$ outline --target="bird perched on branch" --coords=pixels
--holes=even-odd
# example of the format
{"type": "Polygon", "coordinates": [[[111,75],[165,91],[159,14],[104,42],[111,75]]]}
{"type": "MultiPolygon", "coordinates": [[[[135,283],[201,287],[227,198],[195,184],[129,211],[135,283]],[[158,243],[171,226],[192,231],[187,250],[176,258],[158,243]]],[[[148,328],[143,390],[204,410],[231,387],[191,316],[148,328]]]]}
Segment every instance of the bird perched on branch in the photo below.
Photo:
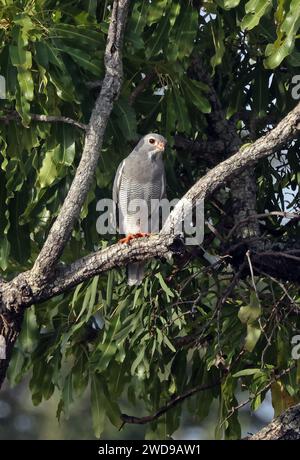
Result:
{"type": "MultiPolygon", "coordinates": [[[[155,203],[165,197],[166,189],[165,172],[162,155],[166,145],[166,140],[162,135],[150,133],[142,138],[132,152],[121,163],[118,168],[115,178],[113,188],[113,200],[117,206],[118,224],[119,232],[126,235],[119,241],[127,245],[133,238],[144,237],[149,235],[151,215],[156,212],[155,203]],[[139,206],[139,212],[136,211],[139,206]]],[[[136,285],[141,283],[144,276],[144,262],[136,262],[128,265],[127,269],[128,285],[136,285]]]]}

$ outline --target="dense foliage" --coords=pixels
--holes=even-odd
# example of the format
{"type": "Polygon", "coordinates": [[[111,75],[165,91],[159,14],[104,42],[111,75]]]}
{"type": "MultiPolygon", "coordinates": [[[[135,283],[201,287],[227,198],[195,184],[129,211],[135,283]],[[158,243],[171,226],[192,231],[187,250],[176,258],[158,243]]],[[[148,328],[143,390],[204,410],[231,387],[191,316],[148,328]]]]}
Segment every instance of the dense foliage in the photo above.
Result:
{"type": "MultiPolygon", "coordinates": [[[[131,415],[138,415],[136,407],[146,415],[154,413],[174,397],[198,385],[208,385],[208,389],[197,393],[184,403],[200,423],[209,414],[213,400],[218,401],[219,423],[215,431],[218,437],[236,438],[240,436],[236,395],[240,389],[249,391],[253,410],[259,407],[270,387],[276,413],[299,398],[299,371],[291,356],[291,340],[299,328],[299,291],[296,285],[263,275],[236,280],[232,265],[209,266],[200,253],[188,260],[151,261],[142,287],[127,287],[125,270],[114,270],[79,286],[72,292],[30,309],[26,312],[23,328],[9,368],[9,381],[14,385],[29,373],[33,404],[37,405],[58,390],[61,395],[57,417],[67,416],[70,404],[90,388],[95,435],[100,436],[107,417],[119,429],[121,425],[122,402],[127,399],[132,405],[131,415]],[[273,376],[293,366],[276,384],[273,376]]],[[[246,144],[252,142],[293,107],[292,80],[300,64],[300,5],[298,0],[211,0],[205,1],[137,0],[131,4],[123,51],[124,81],[121,96],[114,106],[95,180],[63,258],[66,263],[115,241],[115,237],[99,236],[96,231],[96,203],[101,198],[111,196],[112,181],[119,161],[127,155],[139,136],[156,130],[168,138],[166,158],[169,197],[180,197],[211,166],[202,158],[186,150],[173,150],[174,134],[180,133],[192,139],[205,140],[210,130],[207,115],[211,109],[206,82],[191,78],[189,71],[193,58],[200,55],[203,67],[211,78],[227,118],[232,117],[246,144]],[[241,113],[246,110],[254,117],[253,130],[245,132],[241,113]],[[134,98],[130,97],[144,75],[149,79],[148,85],[134,98]]],[[[6,99],[0,100],[0,263],[3,276],[9,279],[13,274],[31,267],[70,186],[82,149],[85,132],[73,125],[32,121],[31,114],[61,115],[87,123],[104,74],[103,58],[110,15],[111,1],[0,0],[0,74],[6,78],[6,99]]],[[[256,169],[258,189],[257,212],[279,211],[285,208],[286,187],[294,194],[288,205],[294,211],[299,209],[299,142],[294,142],[274,159],[261,162],[256,169]]],[[[222,189],[206,206],[206,219],[221,230],[214,235],[206,228],[210,252],[217,254],[233,224],[229,189],[222,189]]],[[[183,404],[178,404],[147,426],[147,438],[168,437],[178,428],[183,404]]],[[[271,238],[297,239],[300,231],[275,216],[265,221],[263,230],[271,238]]]]}

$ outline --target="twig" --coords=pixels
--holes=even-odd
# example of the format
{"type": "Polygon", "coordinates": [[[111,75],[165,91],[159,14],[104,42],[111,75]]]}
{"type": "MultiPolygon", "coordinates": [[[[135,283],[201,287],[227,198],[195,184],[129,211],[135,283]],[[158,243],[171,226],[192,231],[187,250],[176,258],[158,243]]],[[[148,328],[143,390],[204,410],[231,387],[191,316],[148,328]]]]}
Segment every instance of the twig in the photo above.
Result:
{"type": "Polygon", "coordinates": [[[129,97],[129,104],[132,105],[133,105],[138,96],[141,94],[154,79],[156,74],[157,73],[153,70],[154,71],[149,72],[136,87],[132,92],[129,97]]]}
{"type": "Polygon", "coordinates": [[[300,257],[294,256],[286,252],[268,251],[264,251],[266,252],[261,252],[258,254],[260,257],[265,256],[279,256],[294,260],[298,262],[300,262],[300,257]]]}
{"type": "Polygon", "coordinates": [[[298,310],[300,307],[300,303],[297,303],[290,295],[284,284],[272,276],[268,274],[261,270],[257,269],[258,272],[272,280],[272,281],[280,286],[284,293],[287,298],[289,299],[291,304],[294,305],[298,310]]]}
{"type": "Polygon", "coordinates": [[[250,271],[252,283],[257,299],[260,305],[260,300],[259,298],[257,289],[255,281],[253,268],[250,255],[250,251],[249,250],[246,252],[246,256],[247,258],[250,271]]]}
{"type": "Polygon", "coordinates": [[[89,89],[94,89],[98,88],[100,89],[103,83],[103,80],[97,80],[93,81],[89,81],[85,83],[85,86],[89,89]]]}
{"type": "MultiPolygon", "coordinates": [[[[122,414],[121,418],[123,422],[123,427],[126,423],[131,424],[138,424],[143,425],[152,422],[157,419],[171,409],[188,398],[199,392],[205,391],[214,388],[222,383],[223,379],[228,373],[230,369],[223,369],[223,374],[219,379],[212,383],[199,385],[179,395],[170,399],[165,405],[160,408],[152,415],[141,417],[131,416],[126,414],[122,414]]],[[[230,367],[231,369],[237,364],[244,353],[244,350],[242,349],[230,367]]],[[[208,339],[211,336],[207,336],[208,339]]]]}
{"type": "Polygon", "coordinates": [[[231,229],[226,238],[226,240],[230,240],[230,239],[237,229],[242,225],[246,223],[251,220],[255,220],[265,218],[272,216],[279,216],[292,219],[295,218],[300,219],[300,215],[296,213],[292,213],[281,211],[270,211],[272,212],[257,214],[253,214],[244,219],[239,222],[231,229]]]}
{"type": "Polygon", "coordinates": [[[273,384],[285,375],[291,372],[296,366],[296,364],[293,364],[293,365],[286,369],[282,371],[271,379],[267,385],[256,393],[255,395],[251,396],[246,400],[242,402],[236,406],[232,407],[229,414],[228,415],[223,421],[221,425],[222,425],[237,411],[252,401],[263,393],[267,391],[273,384]]]}
{"type": "Polygon", "coordinates": [[[205,224],[214,235],[222,242],[224,242],[224,238],[223,237],[218,231],[209,221],[205,221],[205,224]]]}
{"type": "Polygon", "coordinates": [[[198,334],[194,334],[192,335],[188,335],[181,337],[177,337],[175,338],[173,343],[176,348],[189,347],[193,346],[198,347],[204,344],[209,342],[212,338],[212,334],[208,334],[200,339],[198,334]]]}
{"type": "MultiPolygon", "coordinates": [[[[30,113],[29,115],[31,119],[31,120],[36,121],[48,123],[64,123],[75,126],[85,131],[86,131],[88,127],[89,126],[85,124],[75,120],[69,117],[54,115],[50,115],[38,114],[30,113]]],[[[22,119],[21,118],[18,112],[14,111],[9,111],[6,115],[0,116],[0,121],[8,122],[12,120],[20,121],[22,119]]]]}
{"type": "Polygon", "coordinates": [[[208,390],[217,386],[221,383],[221,379],[213,383],[204,385],[199,385],[169,400],[166,405],[162,406],[157,412],[152,415],[147,416],[143,417],[138,417],[125,414],[121,414],[121,418],[124,423],[131,424],[138,424],[142,425],[153,421],[157,419],[169,410],[171,409],[191,396],[199,392],[208,390]]]}

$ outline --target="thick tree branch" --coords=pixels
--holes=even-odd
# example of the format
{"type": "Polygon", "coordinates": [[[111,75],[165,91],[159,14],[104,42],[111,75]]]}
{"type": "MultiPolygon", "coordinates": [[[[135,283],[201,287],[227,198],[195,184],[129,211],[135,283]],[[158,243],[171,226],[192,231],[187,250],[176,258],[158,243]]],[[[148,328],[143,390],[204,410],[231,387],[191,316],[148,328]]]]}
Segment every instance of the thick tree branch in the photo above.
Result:
{"type": "MultiPolygon", "coordinates": [[[[68,206],[75,206],[76,212],[80,213],[80,206],[72,201],[68,203],[66,214],[59,217],[56,226],[58,234],[60,229],[57,224],[62,225],[62,235],[58,235],[58,242],[53,235],[48,239],[42,251],[43,257],[39,257],[39,262],[35,266],[35,270],[23,273],[10,282],[0,284],[0,298],[2,305],[2,311],[0,321],[3,325],[0,332],[6,338],[6,346],[7,360],[0,360],[0,386],[3,381],[13,345],[19,332],[24,307],[32,304],[34,300],[39,301],[52,297],[99,273],[117,266],[126,265],[131,259],[146,260],[154,256],[162,256],[166,254],[170,239],[176,235],[177,224],[182,222],[182,206],[184,202],[191,203],[195,200],[203,200],[209,197],[221,186],[249,166],[253,166],[257,161],[277,151],[288,141],[298,136],[300,129],[300,102],[274,129],[247,148],[241,148],[238,152],[215,167],[199,180],[185,195],[176,206],[168,218],[160,234],[143,241],[133,242],[130,247],[117,245],[76,262],[65,269],[53,268],[62,248],[71,224],[75,218],[68,206]],[[39,277],[42,269],[42,274],[48,276],[49,272],[45,265],[47,261],[52,265],[52,278],[46,283],[40,282],[39,277]],[[88,267],[83,266],[89,261],[88,267]],[[112,261],[107,260],[112,256],[112,261]]],[[[98,125],[98,120],[93,119],[99,111],[94,112],[90,128],[92,134],[88,134],[91,149],[85,147],[84,165],[88,161],[87,154],[92,151],[91,161],[92,165],[89,169],[89,180],[91,180],[96,155],[94,148],[97,143],[95,129],[98,125]]],[[[85,195],[88,185],[83,169],[75,182],[82,187],[85,195]]],[[[73,190],[69,200],[78,197],[78,192],[73,190]]],[[[103,122],[102,118],[99,122],[103,130],[103,122]]],[[[109,78],[114,82],[114,75],[109,78]]]]}
{"type": "Polygon", "coordinates": [[[38,301],[44,300],[67,290],[81,282],[115,267],[123,266],[134,260],[147,260],[156,256],[164,257],[167,252],[172,252],[170,246],[176,235],[176,230],[182,221],[182,206],[185,201],[192,203],[196,200],[203,200],[211,195],[221,186],[249,165],[253,165],[260,159],[266,157],[277,150],[286,142],[299,134],[300,126],[300,103],[273,130],[258,140],[252,145],[240,151],[211,170],[194,185],[179,202],[169,216],[160,234],[152,237],[131,242],[129,245],[115,245],[79,260],[64,268],[59,267],[53,271],[53,277],[48,283],[42,286],[35,283],[35,276],[31,271],[21,274],[10,283],[6,283],[2,289],[2,304],[7,305],[16,304],[26,306],[38,301]]]}
{"type": "MultiPolygon", "coordinates": [[[[77,261],[65,268],[57,268],[51,280],[46,284],[53,290],[46,295],[38,293],[47,292],[46,286],[40,286],[35,283],[35,274],[31,271],[21,274],[10,283],[6,283],[2,289],[2,300],[4,300],[4,291],[9,292],[16,283],[17,278],[22,280],[22,290],[19,285],[17,291],[19,296],[16,303],[27,305],[32,302],[27,300],[30,296],[28,292],[34,293],[35,299],[44,299],[62,292],[95,275],[118,266],[123,266],[134,260],[146,260],[156,256],[165,256],[168,251],[172,252],[170,246],[176,235],[175,230],[182,221],[182,206],[185,201],[191,203],[197,200],[205,200],[227,181],[238,174],[249,165],[253,165],[260,159],[266,157],[280,148],[286,142],[292,138],[298,136],[300,128],[300,104],[298,104],[273,130],[258,140],[252,145],[240,151],[211,170],[194,185],[179,202],[169,216],[160,234],[146,239],[142,239],[132,242],[128,245],[117,244],[77,261]]],[[[2,303],[7,304],[12,303],[7,301],[2,303]]],[[[11,298],[15,297],[10,294],[11,298]]]]}
{"type": "Polygon", "coordinates": [[[162,232],[167,233],[173,232],[177,225],[182,219],[182,208],[184,201],[190,203],[194,200],[203,200],[211,195],[221,186],[241,173],[245,169],[254,165],[260,160],[279,150],[286,142],[299,136],[300,130],[300,103],[298,103],[294,109],[271,131],[257,140],[250,146],[245,148],[241,147],[239,151],[212,169],[203,177],[197,181],[177,204],[165,223],[162,232]]]}
{"type": "Polygon", "coordinates": [[[55,275],[55,268],[69,238],[75,222],[79,215],[93,179],[101,149],[106,126],[115,100],[119,96],[123,75],[121,51],[129,4],[129,0],[114,0],[104,60],[106,69],[101,91],[96,101],[86,133],[85,143],[81,160],[71,187],[58,216],[38,257],[32,270],[19,275],[9,283],[0,283],[0,331],[1,341],[0,378],[0,387],[4,379],[14,344],[20,331],[25,306],[32,304],[34,293],[41,291],[55,275]]]}
{"type": "Polygon", "coordinates": [[[154,235],[149,238],[142,238],[131,241],[128,245],[118,243],[102,250],[82,258],[67,266],[57,266],[51,280],[41,288],[33,283],[31,271],[18,275],[11,283],[7,283],[2,289],[2,300],[4,304],[8,304],[11,297],[15,298],[20,293],[30,292],[29,296],[24,295],[18,301],[22,303],[22,308],[28,307],[33,304],[39,303],[69,290],[80,283],[109,270],[113,268],[122,267],[133,261],[144,260],[156,257],[164,257],[171,253],[176,254],[181,254],[185,249],[183,242],[180,238],[168,235],[154,235]],[[16,293],[12,296],[12,292],[16,293]]]}
{"type": "Polygon", "coordinates": [[[5,340],[5,347],[6,359],[0,359],[0,386],[4,379],[14,343],[20,330],[24,307],[54,296],[97,274],[117,266],[125,265],[132,260],[146,260],[154,256],[161,256],[170,251],[170,234],[174,234],[175,225],[182,220],[182,204],[184,200],[203,199],[209,197],[214,191],[249,165],[253,165],[260,159],[266,157],[280,148],[289,140],[298,136],[300,128],[300,103],[273,130],[258,140],[251,146],[240,151],[214,168],[191,188],[171,213],[160,235],[144,240],[133,242],[130,247],[117,245],[73,263],[70,267],[53,269],[53,279],[42,286],[36,283],[36,275],[30,271],[19,275],[9,283],[1,283],[0,296],[2,305],[5,311],[0,312],[0,317],[2,324],[1,333],[5,340]]]}
{"type": "Polygon", "coordinates": [[[147,74],[135,88],[132,92],[129,97],[129,104],[132,105],[133,105],[135,101],[138,97],[147,87],[154,79],[156,74],[157,73],[153,70],[147,74]]]}
{"type": "MultiPolygon", "coordinates": [[[[189,71],[191,77],[204,81],[208,86],[209,90],[207,96],[211,105],[211,112],[206,115],[209,123],[207,131],[209,141],[214,143],[216,138],[224,143],[223,155],[218,162],[222,160],[222,158],[230,156],[238,151],[242,142],[240,137],[237,132],[235,124],[232,120],[228,120],[217,92],[215,89],[213,81],[205,66],[199,57],[195,57],[189,71]]],[[[232,201],[232,213],[236,224],[250,215],[256,214],[256,183],[253,169],[249,168],[238,176],[234,177],[230,184],[232,201]]],[[[240,238],[249,238],[255,236],[259,236],[260,232],[258,221],[252,220],[245,223],[238,228],[240,238]]]]}
{"type": "Polygon", "coordinates": [[[278,417],[273,420],[272,422],[257,433],[247,438],[249,440],[300,440],[300,404],[295,405],[284,412],[278,417]]]}
{"type": "Polygon", "coordinates": [[[59,259],[69,238],[75,222],[79,215],[94,177],[106,127],[115,99],[119,96],[123,75],[121,51],[128,10],[129,0],[114,0],[105,53],[105,65],[106,71],[100,93],[95,104],[87,130],[82,157],[70,189],[58,216],[50,231],[47,239],[32,269],[32,274],[35,278],[35,284],[42,285],[46,283],[59,259]]]}

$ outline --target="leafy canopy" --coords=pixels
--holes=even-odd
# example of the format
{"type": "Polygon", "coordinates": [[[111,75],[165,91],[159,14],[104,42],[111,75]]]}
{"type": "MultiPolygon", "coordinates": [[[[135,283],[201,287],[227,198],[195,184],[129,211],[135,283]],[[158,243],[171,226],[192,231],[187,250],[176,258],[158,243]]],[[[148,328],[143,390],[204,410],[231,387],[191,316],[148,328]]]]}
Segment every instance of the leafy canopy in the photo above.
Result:
{"type": "MultiPolygon", "coordinates": [[[[240,436],[240,425],[235,407],[240,380],[250,393],[252,408],[257,409],[263,400],[273,373],[291,366],[291,338],[300,323],[293,311],[299,300],[298,288],[288,284],[286,296],[281,284],[263,276],[255,279],[256,289],[250,279],[239,281],[220,304],[233,279],[232,268],[212,269],[199,257],[186,264],[151,262],[143,286],[128,288],[123,270],[115,270],[80,285],[73,291],[26,311],[23,328],[8,371],[11,384],[16,384],[29,372],[33,404],[37,405],[57,390],[61,396],[57,416],[68,416],[70,404],[90,388],[95,435],[100,437],[107,418],[119,429],[124,400],[131,405],[132,415],[140,405],[146,414],[151,414],[173,397],[199,384],[212,384],[211,388],[192,397],[185,404],[200,423],[209,413],[215,399],[219,405],[219,421],[216,431],[218,437],[236,438],[240,436]],[[192,337],[185,345],[179,338],[192,337]]],[[[237,128],[243,127],[238,114],[247,108],[259,120],[270,114],[279,119],[292,108],[291,80],[300,64],[299,32],[300,4],[298,0],[210,0],[206,1],[136,0],[131,6],[124,46],[124,82],[121,96],[113,110],[95,180],[62,259],[67,263],[115,240],[96,234],[96,200],[111,195],[112,182],[118,164],[129,152],[139,135],[156,130],[166,136],[169,142],[166,158],[169,197],[181,196],[208,167],[204,160],[188,153],[172,150],[175,132],[205,140],[209,130],[206,114],[211,111],[207,83],[191,78],[188,70],[194,56],[200,55],[204,67],[214,79],[217,92],[227,117],[237,116],[237,128]],[[143,75],[154,74],[147,88],[130,105],[130,96],[143,75]]],[[[98,91],[87,83],[103,79],[104,71],[103,59],[110,14],[111,1],[0,0],[0,74],[6,78],[7,98],[0,101],[1,119],[16,110],[21,119],[0,123],[0,267],[6,277],[31,267],[69,188],[81,154],[84,135],[77,127],[61,123],[42,123],[31,120],[31,114],[62,115],[87,123],[98,91]]],[[[298,142],[289,147],[286,165],[263,161],[256,170],[258,186],[258,211],[282,209],[285,186],[294,190],[293,207],[299,206],[298,182],[300,175],[298,142]]],[[[169,437],[179,426],[183,405],[178,405],[147,427],[146,438],[169,437]]],[[[273,402],[276,409],[280,402],[299,398],[299,373],[296,369],[274,386],[273,402]]],[[[218,208],[208,201],[205,215],[216,227],[223,217],[218,208]]],[[[279,217],[267,220],[266,232],[283,231],[279,217]]],[[[222,191],[217,196],[222,208],[229,210],[228,194],[222,191]]],[[[210,252],[218,253],[221,241],[215,235],[210,244],[210,252]]],[[[295,236],[292,228],[286,228],[285,237],[295,236]]],[[[263,133],[258,127],[253,138],[263,133]]]]}

